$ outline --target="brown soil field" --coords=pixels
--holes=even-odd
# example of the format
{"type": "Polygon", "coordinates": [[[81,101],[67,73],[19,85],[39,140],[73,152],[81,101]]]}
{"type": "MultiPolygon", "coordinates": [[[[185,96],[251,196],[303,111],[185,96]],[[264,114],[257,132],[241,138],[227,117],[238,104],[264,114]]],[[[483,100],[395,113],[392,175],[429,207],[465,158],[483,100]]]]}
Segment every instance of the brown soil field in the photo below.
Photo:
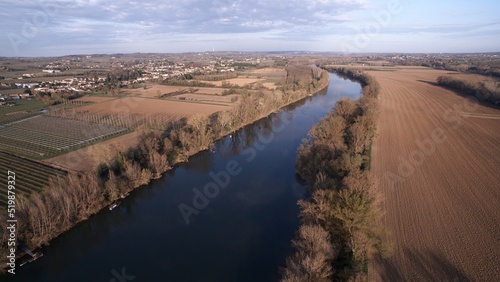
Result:
{"type": "Polygon", "coordinates": [[[204,94],[217,95],[221,95],[224,90],[227,90],[223,88],[200,87],[196,87],[193,89],[198,90],[194,93],[199,94],[204,94]]]}
{"type": "Polygon", "coordinates": [[[182,98],[191,101],[196,101],[212,103],[224,103],[229,105],[233,103],[231,99],[235,97],[239,97],[241,95],[235,95],[235,94],[223,96],[219,96],[207,94],[202,94],[192,93],[194,94],[188,93],[190,94],[182,94],[172,97],[172,99],[180,99],[182,98]]]}
{"type": "Polygon", "coordinates": [[[78,98],[77,101],[90,102],[97,103],[104,102],[112,100],[117,99],[116,97],[108,97],[90,96],[83,96],[85,97],[78,98]]]}
{"type": "Polygon", "coordinates": [[[228,79],[221,81],[202,81],[206,83],[210,83],[221,88],[223,81],[236,85],[241,86],[245,86],[249,84],[257,82],[263,80],[261,79],[255,78],[251,78],[237,77],[239,78],[228,79]]]}
{"type": "Polygon", "coordinates": [[[124,151],[128,148],[138,145],[138,140],[139,133],[136,131],[96,144],[52,158],[41,161],[54,167],[70,171],[85,172],[96,168],[98,164],[95,160],[97,159],[109,161],[115,156],[118,150],[124,151]]]}
{"type": "Polygon", "coordinates": [[[381,85],[379,100],[381,114],[372,153],[372,170],[377,180],[382,198],[382,209],[384,213],[384,220],[394,242],[394,254],[390,259],[376,258],[370,265],[370,281],[500,281],[500,118],[500,108],[476,103],[469,99],[434,84],[438,76],[448,72],[429,69],[404,68],[398,71],[368,71],[381,85]]]}
{"type": "Polygon", "coordinates": [[[130,89],[125,89],[121,90],[121,94],[123,94],[129,96],[138,96],[148,98],[154,98],[158,97],[158,92],[159,90],[161,94],[164,94],[179,91],[187,87],[177,86],[152,85],[154,86],[149,87],[148,85],[147,89],[142,88],[130,89]]]}
{"type": "MultiPolygon", "coordinates": [[[[221,88],[213,87],[215,88],[207,87],[194,87],[178,86],[158,85],[154,85],[145,89],[141,88],[133,89],[126,89],[121,91],[122,94],[129,96],[138,96],[146,98],[154,98],[158,97],[158,92],[159,90],[161,95],[175,92],[184,91],[189,91],[190,88],[197,90],[196,93],[199,93],[215,95],[221,95],[225,89],[221,88]]],[[[206,83],[212,83],[211,81],[206,83]]]]}
{"type": "Polygon", "coordinates": [[[249,71],[249,73],[264,73],[269,74],[269,73],[273,74],[274,73],[278,73],[283,74],[284,77],[286,74],[286,73],[285,69],[281,68],[260,68],[262,69],[257,69],[249,71]]]}
{"type": "Polygon", "coordinates": [[[286,77],[286,70],[283,68],[261,68],[263,69],[258,69],[249,71],[242,73],[242,76],[249,75],[254,76],[252,77],[260,76],[263,78],[275,78],[286,77]]]}
{"type": "Polygon", "coordinates": [[[198,113],[205,114],[209,114],[228,109],[228,106],[206,104],[167,100],[154,99],[135,97],[124,97],[126,98],[117,99],[90,105],[80,107],[76,109],[78,112],[82,112],[106,114],[165,114],[177,117],[186,117],[198,113]]]}
{"type": "Polygon", "coordinates": [[[200,82],[210,84],[214,86],[215,87],[221,87],[222,83],[222,81],[215,81],[201,80],[197,80],[200,82]]]}

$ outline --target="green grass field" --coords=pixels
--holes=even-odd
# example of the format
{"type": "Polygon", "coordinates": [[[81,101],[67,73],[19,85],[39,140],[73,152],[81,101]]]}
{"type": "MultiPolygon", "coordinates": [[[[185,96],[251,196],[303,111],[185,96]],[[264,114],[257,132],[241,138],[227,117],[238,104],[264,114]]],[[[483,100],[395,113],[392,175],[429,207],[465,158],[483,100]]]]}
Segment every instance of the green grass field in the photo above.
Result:
{"type": "Polygon", "coordinates": [[[45,104],[41,102],[33,100],[12,100],[8,101],[5,101],[12,104],[14,104],[14,106],[0,106],[0,116],[5,115],[16,112],[31,112],[36,111],[45,107],[45,104]]]}
{"type": "Polygon", "coordinates": [[[0,128],[6,125],[28,118],[41,114],[37,111],[45,107],[45,104],[37,101],[31,100],[16,100],[8,102],[14,104],[14,106],[0,106],[0,128]]]}
{"type": "Polygon", "coordinates": [[[19,94],[23,93],[24,89],[16,88],[12,89],[0,89],[0,95],[6,95],[15,94],[19,94]]]}

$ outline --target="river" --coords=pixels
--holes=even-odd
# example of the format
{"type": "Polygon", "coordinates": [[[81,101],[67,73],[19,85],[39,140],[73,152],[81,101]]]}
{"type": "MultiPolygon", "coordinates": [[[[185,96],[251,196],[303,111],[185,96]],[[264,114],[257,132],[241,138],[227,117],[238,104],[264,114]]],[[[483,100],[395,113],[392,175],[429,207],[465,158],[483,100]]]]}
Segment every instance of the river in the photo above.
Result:
{"type": "Polygon", "coordinates": [[[304,196],[305,186],[295,174],[296,149],[312,126],[332,109],[339,97],[350,97],[357,99],[362,91],[359,84],[330,74],[330,83],[327,89],[315,95],[287,107],[275,114],[249,125],[216,143],[213,150],[199,153],[148,185],[134,191],[114,210],[105,209],[52,241],[51,245],[42,249],[44,256],[32,263],[16,268],[16,275],[7,275],[8,281],[220,281],[278,281],[280,268],[284,266],[286,258],[293,250],[290,242],[299,225],[297,200],[304,196]]]}

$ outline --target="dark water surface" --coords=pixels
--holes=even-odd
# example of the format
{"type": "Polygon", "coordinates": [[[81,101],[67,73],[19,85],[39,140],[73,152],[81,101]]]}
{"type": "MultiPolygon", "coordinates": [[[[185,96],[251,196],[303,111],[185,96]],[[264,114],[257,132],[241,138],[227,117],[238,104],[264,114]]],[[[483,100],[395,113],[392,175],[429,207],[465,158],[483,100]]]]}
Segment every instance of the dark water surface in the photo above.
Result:
{"type": "Polygon", "coordinates": [[[329,89],[286,108],[281,111],[244,128],[215,144],[215,152],[204,151],[192,157],[188,163],[180,165],[149,185],[132,192],[118,207],[111,211],[106,209],[54,240],[50,246],[43,248],[44,256],[35,262],[16,268],[16,274],[2,277],[14,281],[250,281],[277,281],[286,258],[292,251],[290,242],[299,225],[297,200],[303,197],[305,188],[295,174],[296,151],[302,139],[307,137],[307,132],[329,111],[333,108],[338,98],[344,96],[358,98],[360,93],[360,85],[331,74],[329,89]]]}

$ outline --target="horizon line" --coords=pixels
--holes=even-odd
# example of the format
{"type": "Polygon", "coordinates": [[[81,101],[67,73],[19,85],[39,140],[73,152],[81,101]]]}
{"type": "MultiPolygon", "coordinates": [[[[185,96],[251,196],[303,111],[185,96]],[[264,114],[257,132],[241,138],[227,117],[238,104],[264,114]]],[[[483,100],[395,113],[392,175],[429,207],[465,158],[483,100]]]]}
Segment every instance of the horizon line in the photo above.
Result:
{"type": "Polygon", "coordinates": [[[167,55],[188,54],[211,53],[215,54],[218,53],[243,53],[286,54],[290,53],[311,54],[335,54],[347,56],[366,55],[370,55],[374,54],[381,55],[399,54],[408,55],[437,55],[435,54],[444,55],[462,55],[483,54],[500,55],[500,51],[487,51],[483,52],[479,51],[475,52],[358,52],[346,53],[339,51],[301,51],[297,50],[279,51],[241,51],[235,50],[217,51],[208,50],[204,51],[197,51],[175,52],[130,52],[124,53],[120,52],[114,53],[91,53],[73,54],[50,56],[6,56],[0,55],[0,58],[52,58],[76,56],[101,56],[124,55],[144,54],[145,55],[167,55]]]}

